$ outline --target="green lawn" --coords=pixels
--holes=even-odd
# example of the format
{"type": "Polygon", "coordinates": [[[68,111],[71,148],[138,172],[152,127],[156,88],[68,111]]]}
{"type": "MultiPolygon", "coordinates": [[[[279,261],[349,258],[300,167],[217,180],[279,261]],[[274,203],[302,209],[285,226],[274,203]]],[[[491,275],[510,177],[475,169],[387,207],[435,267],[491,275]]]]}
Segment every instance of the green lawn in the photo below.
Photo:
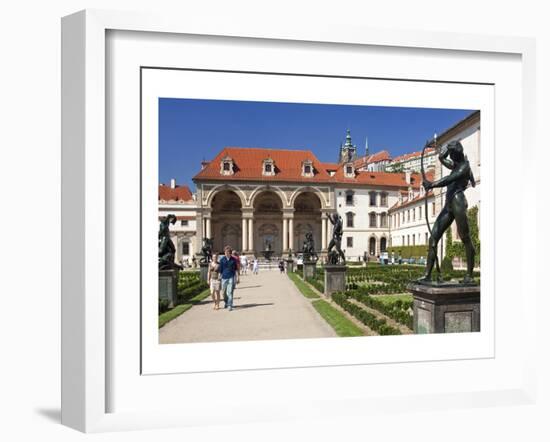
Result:
{"type": "Polygon", "coordinates": [[[167,323],[174,319],[188,310],[195,304],[201,301],[210,295],[210,291],[211,290],[207,289],[195,296],[185,303],[181,304],[170,310],[159,315],[159,328],[163,327],[167,323]]]}
{"type": "Polygon", "coordinates": [[[317,311],[333,329],[334,329],[338,336],[343,337],[363,336],[364,335],[363,331],[336,309],[327,302],[323,300],[317,300],[312,302],[312,304],[317,311]]]}
{"type": "Polygon", "coordinates": [[[302,294],[307,298],[313,299],[314,298],[319,298],[319,295],[312,289],[310,285],[304,282],[299,276],[292,272],[288,273],[289,278],[294,282],[294,283],[302,294]]]}

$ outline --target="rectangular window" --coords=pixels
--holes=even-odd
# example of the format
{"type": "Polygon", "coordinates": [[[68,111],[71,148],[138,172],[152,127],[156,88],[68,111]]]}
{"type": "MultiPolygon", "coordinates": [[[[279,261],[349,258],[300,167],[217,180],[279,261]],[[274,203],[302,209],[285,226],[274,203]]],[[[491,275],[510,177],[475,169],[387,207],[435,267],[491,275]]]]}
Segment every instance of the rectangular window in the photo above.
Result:
{"type": "Polygon", "coordinates": [[[230,163],[228,162],[224,162],[223,165],[223,170],[225,171],[229,171],[230,169],[230,163]]]}
{"type": "Polygon", "coordinates": [[[181,226],[187,226],[189,225],[189,221],[187,220],[181,220],[180,222],[181,226]]]}
{"type": "Polygon", "coordinates": [[[432,216],[435,216],[436,212],[436,208],[435,203],[434,201],[432,204],[432,216]]]}
{"type": "Polygon", "coordinates": [[[417,245],[416,244],[416,235],[413,235],[413,239],[412,237],[413,241],[413,246],[417,245]]]}
{"type": "Polygon", "coordinates": [[[374,192],[370,192],[369,195],[369,205],[372,206],[376,206],[376,193],[374,192]]]}
{"type": "Polygon", "coordinates": [[[350,175],[352,174],[352,168],[351,166],[347,166],[346,171],[347,174],[350,175]]]}
{"type": "Polygon", "coordinates": [[[381,196],[381,206],[386,207],[387,205],[387,195],[386,193],[382,193],[381,196]]]}
{"type": "Polygon", "coordinates": [[[311,166],[307,165],[304,167],[304,171],[306,175],[307,174],[309,175],[311,172],[311,166]]]}
{"type": "Polygon", "coordinates": [[[371,213],[369,216],[369,226],[372,227],[377,227],[376,219],[376,215],[375,213],[371,213]]]}
{"type": "Polygon", "coordinates": [[[422,207],[419,207],[419,219],[422,219],[422,207]]]}
{"type": "Polygon", "coordinates": [[[184,256],[189,255],[189,243],[187,242],[183,242],[182,245],[182,255],[184,256]]]}
{"type": "Polygon", "coordinates": [[[347,247],[352,248],[353,246],[353,237],[347,237],[347,247]]]}
{"type": "Polygon", "coordinates": [[[427,246],[428,242],[428,233],[425,233],[425,243],[427,246]]]}
{"type": "Polygon", "coordinates": [[[413,221],[415,221],[415,216],[416,210],[414,207],[412,210],[413,217],[413,221]]]}
{"type": "Polygon", "coordinates": [[[349,206],[353,206],[354,202],[354,196],[353,192],[347,192],[346,195],[346,205],[349,206]]]}
{"type": "Polygon", "coordinates": [[[346,213],[346,220],[347,218],[346,226],[349,227],[353,228],[354,226],[354,218],[352,213],[348,213],[347,215],[346,213]]]}
{"type": "Polygon", "coordinates": [[[272,168],[271,164],[266,164],[265,167],[265,171],[269,173],[270,173],[272,169],[270,168],[272,168]]]}

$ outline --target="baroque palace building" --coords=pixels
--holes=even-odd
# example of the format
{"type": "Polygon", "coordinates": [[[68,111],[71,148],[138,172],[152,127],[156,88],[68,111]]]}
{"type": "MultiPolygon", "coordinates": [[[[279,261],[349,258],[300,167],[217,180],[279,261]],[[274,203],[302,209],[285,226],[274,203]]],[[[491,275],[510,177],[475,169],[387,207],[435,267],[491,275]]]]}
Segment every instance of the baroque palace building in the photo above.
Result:
{"type": "MultiPolygon", "coordinates": [[[[325,254],[332,235],[332,226],[326,215],[336,212],[342,217],[344,225],[342,243],[347,259],[358,260],[366,253],[375,257],[391,246],[423,245],[427,243],[428,232],[425,220],[427,215],[431,225],[441,209],[441,202],[445,195],[438,189],[424,194],[421,175],[413,169],[405,172],[370,171],[368,159],[388,161],[387,153],[368,155],[358,158],[348,130],[345,143],[341,145],[336,163],[321,162],[312,151],[258,148],[226,147],[211,160],[202,163],[202,168],[193,178],[197,192],[192,195],[187,186],[177,186],[174,180],[168,185],[159,185],[159,217],[173,212],[177,217],[177,223],[171,229],[177,249],[176,260],[186,262],[201,249],[203,237],[213,238],[215,251],[222,251],[225,245],[229,245],[240,252],[259,256],[269,246],[277,257],[285,255],[290,251],[300,252],[307,232],[313,232],[316,249],[325,254]],[[428,214],[424,209],[428,197],[428,214]]],[[[461,139],[474,171],[474,175],[479,184],[479,112],[474,113],[439,136],[438,144],[442,145],[453,139],[461,139]]],[[[430,162],[429,179],[436,179],[446,172],[439,167],[439,161],[430,162]]],[[[479,188],[469,189],[467,195],[470,206],[479,205],[479,188]]]]}

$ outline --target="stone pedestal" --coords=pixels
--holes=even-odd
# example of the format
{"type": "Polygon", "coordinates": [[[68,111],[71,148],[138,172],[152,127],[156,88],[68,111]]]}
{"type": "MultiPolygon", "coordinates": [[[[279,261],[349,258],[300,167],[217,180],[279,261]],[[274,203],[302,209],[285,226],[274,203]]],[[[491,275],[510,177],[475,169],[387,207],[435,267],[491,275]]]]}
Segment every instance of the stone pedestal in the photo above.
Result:
{"type": "Polygon", "coordinates": [[[346,276],[347,266],[343,265],[332,265],[328,264],[324,266],[324,295],[328,297],[333,293],[340,291],[345,291],[346,283],[346,276]]]}
{"type": "Polygon", "coordinates": [[[169,303],[169,308],[174,308],[177,304],[177,284],[179,272],[178,268],[171,270],[159,270],[159,300],[168,299],[169,303]]]}
{"type": "Polygon", "coordinates": [[[199,263],[200,271],[200,279],[204,281],[207,281],[208,275],[208,263],[199,263]]]}
{"type": "Polygon", "coordinates": [[[312,262],[308,261],[304,261],[303,266],[303,279],[305,280],[309,278],[314,278],[316,273],[316,262],[312,261],[312,262]]]}
{"type": "Polygon", "coordinates": [[[463,285],[456,283],[427,284],[421,283],[411,283],[407,288],[413,293],[413,332],[419,334],[434,333],[480,332],[480,287],[476,285],[463,285]]]}
{"type": "Polygon", "coordinates": [[[286,263],[287,273],[290,273],[294,271],[294,260],[290,259],[285,259],[286,263]]]}

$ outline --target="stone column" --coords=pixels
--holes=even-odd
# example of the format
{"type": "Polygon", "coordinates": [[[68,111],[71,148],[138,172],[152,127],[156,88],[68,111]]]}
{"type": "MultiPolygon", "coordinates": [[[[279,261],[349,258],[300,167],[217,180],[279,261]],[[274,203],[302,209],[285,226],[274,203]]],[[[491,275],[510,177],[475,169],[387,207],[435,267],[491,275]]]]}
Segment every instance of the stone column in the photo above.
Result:
{"type": "Polygon", "coordinates": [[[248,224],[248,220],[247,219],[243,217],[242,220],[242,247],[241,251],[243,252],[247,250],[247,245],[248,233],[247,228],[248,224]]]}
{"type": "Polygon", "coordinates": [[[250,251],[254,250],[253,230],[253,220],[254,219],[250,218],[248,220],[248,247],[250,251]]]}
{"type": "Polygon", "coordinates": [[[326,217],[326,214],[322,213],[322,229],[321,242],[321,246],[323,251],[326,250],[327,246],[327,223],[328,221],[326,217]]]}
{"type": "Polygon", "coordinates": [[[289,233],[289,238],[288,247],[291,248],[295,253],[294,240],[294,232],[293,217],[292,217],[288,219],[289,225],[289,229],[288,227],[289,233]]]}
{"type": "Polygon", "coordinates": [[[206,216],[206,236],[207,238],[211,238],[211,219],[209,215],[207,218],[206,216]]]}
{"type": "Polygon", "coordinates": [[[283,219],[283,253],[288,251],[288,219],[284,218],[283,219]]]}

